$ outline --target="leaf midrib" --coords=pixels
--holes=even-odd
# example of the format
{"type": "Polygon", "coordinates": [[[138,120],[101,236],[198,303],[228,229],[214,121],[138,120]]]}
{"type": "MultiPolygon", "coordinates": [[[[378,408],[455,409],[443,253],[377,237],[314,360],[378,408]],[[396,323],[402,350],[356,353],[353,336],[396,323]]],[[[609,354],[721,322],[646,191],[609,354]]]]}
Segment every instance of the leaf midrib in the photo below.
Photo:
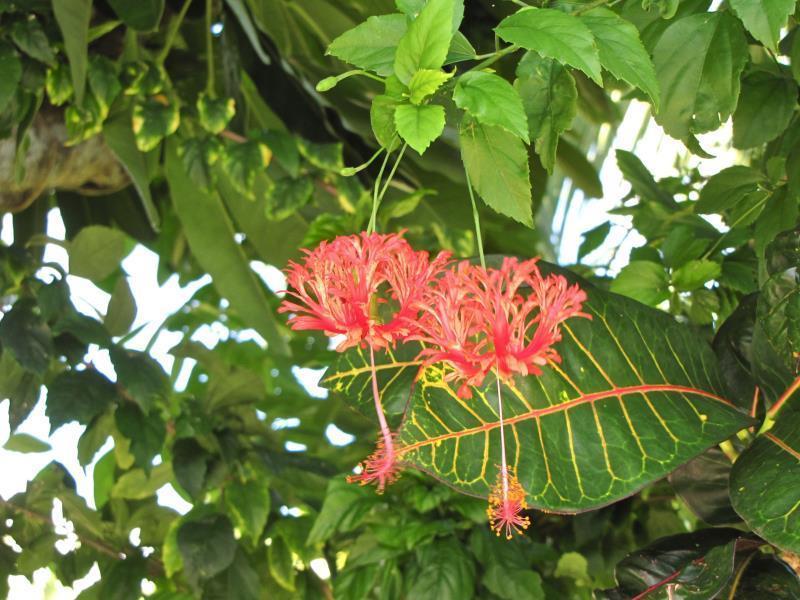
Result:
{"type": "MultiPolygon", "coordinates": [[[[649,392],[674,392],[697,395],[722,403],[728,406],[735,407],[733,403],[713,393],[687,386],[668,384],[644,384],[635,386],[617,387],[606,390],[585,394],[558,404],[542,408],[534,409],[504,419],[504,425],[511,425],[523,421],[565,411],[576,406],[588,403],[593,403],[599,400],[617,397],[621,403],[624,395],[639,394],[645,395],[649,392]]],[[[500,427],[500,421],[490,421],[479,426],[454,432],[450,432],[402,447],[399,451],[400,456],[419,448],[438,443],[445,440],[458,438],[485,432],[500,427]]]]}

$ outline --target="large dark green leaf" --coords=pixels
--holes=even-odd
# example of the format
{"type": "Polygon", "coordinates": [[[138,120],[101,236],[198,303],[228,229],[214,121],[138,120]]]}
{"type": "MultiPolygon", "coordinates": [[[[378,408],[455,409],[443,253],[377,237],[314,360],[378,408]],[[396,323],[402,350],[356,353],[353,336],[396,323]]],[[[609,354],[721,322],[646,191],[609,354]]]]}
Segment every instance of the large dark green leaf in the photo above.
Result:
{"type": "Polygon", "coordinates": [[[187,175],[176,150],[175,144],[167,144],[166,173],[174,206],[183,226],[190,248],[200,264],[210,273],[218,290],[229,299],[233,308],[267,340],[273,350],[279,354],[286,354],[288,350],[286,343],[279,331],[264,291],[251,271],[241,248],[234,240],[234,229],[222,203],[216,193],[209,193],[196,186],[187,175]]]}
{"type": "Polygon", "coordinates": [[[699,518],[712,525],[731,524],[741,521],[731,505],[729,493],[729,479],[732,463],[719,448],[714,447],[680,467],[670,475],[669,480],[676,492],[699,518]]]}
{"type": "Polygon", "coordinates": [[[684,534],[662,539],[647,547],[628,556],[617,565],[615,572],[618,588],[600,593],[598,597],[607,599],[638,598],[653,600],[705,600],[716,597],[733,575],[736,540],[742,533],[732,529],[709,529],[690,534],[684,534]]]}
{"type": "Polygon", "coordinates": [[[103,375],[93,369],[87,369],[82,371],[66,371],[55,377],[49,385],[46,406],[46,413],[50,421],[51,428],[55,429],[68,422],[76,421],[82,424],[87,424],[96,416],[100,414],[119,399],[114,384],[103,375]]]}
{"type": "Polygon", "coordinates": [[[733,117],[733,143],[736,148],[744,149],[759,146],[777,137],[786,129],[794,113],[797,102],[797,85],[791,78],[780,76],[767,72],[755,72],[742,79],[741,95],[733,117]]]}
{"type": "Polygon", "coordinates": [[[726,589],[722,597],[734,600],[748,600],[758,598],[768,598],[772,600],[795,600],[800,597],[800,579],[788,564],[775,557],[766,555],[756,555],[752,560],[746,561],[743,567],[744,571],[735,577],[730,588],[726,589]]]}
{"type": "Polygon", "coordinates": [[[731,471],[730,482],[731,497],[734,508],[750,527],[764,539],[787,551],[796,553],[800,552],[800,486],[796,485],[800,478],[800,377],[784,393],[768,415],[762,430],[749,448],[740,455],[731,471]]]}
{"type": "Polygon", "coordinates": [[[231,524],[225,516],[212,514],[196,518],[191,518],[180,526],[177,532],[177,544],[183,560],[184,569],[189,580],[195,583],[199,581],[213,577],[228,567],[234,561],[236,546],[236,542],[231,524]]]}
{"type": "Polygon", "coordinates": [[[444,541],[439,541],[423,547],[418,552],[418,561],[421,567],[418,574],[414,579],[408,593],[408,597],[423,600],[459,600],[472,597],[475,583],[475,570],[474,563],[455,538],[444,541]]]}
{"type": "MultiPolygon", "coordinates": [[[[727,400],[713,352],[688,328],[678,324],[670,316],[627,299],[585,285],[589,298],[584,307],[593,319],[572,319],[564,325],[564,339],[556,346],[564,361],[548,366],[542,376],[518,377],[514,386],[503,386],[508,452],[531,505],[555,512],[578,512],[615,502],[657,479],[749,424],[749,419],[727,400]]],[[[458,398],[454,385],[444,382],[441,368],[429,367],[414,385],[399,436],[404,462],[430,473],[463,493],[486,497],[495,480],[500,457],[500,438],[495,381],[489,381],[468,400],[458,398]]],[[[353,402],[369,402],[369,358],[359,349],[346,354],[338,373],[331,374],[326,380],[353,402]]],[[[399,404],[408,378],[416,373],[419,362],[381,357],[378,361],[379,381],[390,406],[399,404]]]]}
{"type": "Polygon", "coordinates": [[[0,343],[4,349],[11,353],[18,363],[26,369],[41,374],[47,369],[53,350],[52,334],[49,327],[38,313],[35,303],[29,299],[23,299],[16,302],[11,310],[5,314],[0,324],[0,343]]]}

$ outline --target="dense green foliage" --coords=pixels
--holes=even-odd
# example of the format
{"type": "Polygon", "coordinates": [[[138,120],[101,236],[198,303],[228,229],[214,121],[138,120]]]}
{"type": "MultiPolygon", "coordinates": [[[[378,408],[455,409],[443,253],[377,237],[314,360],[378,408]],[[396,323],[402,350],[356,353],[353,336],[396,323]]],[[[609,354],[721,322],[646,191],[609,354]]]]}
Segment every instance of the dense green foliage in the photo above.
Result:
{"type": "Polygon", "coordinates": [[[77,446],[80,465],[93,465],[93,499],[81,498],[66,467],[53,461],[19,495],[0,501],[0,595],[8,576],[47,567],[67,586],[98,564],[101,576],[80,598],[138,598],[144,588],[155,598],[514,598],[709,598],[800,597],[800,174],[800,37],[794,0],[687,0],[607,0],[544,3],[436,0],[354,2],[306,0],[0,0],[0,201],[12,212],[13,245],[0,247],[0,397],[9,399],[10,451],[38,453],[48,444],[17,430],[44,392],[52,430],[74,421],[85,427],[77,446]],[[380,231],[405,229],[415,246],[463,257],[514,255],[558,261],[563,223],[575,198],[618,197],[617,190],[603,190],[598,171],[633,99],[648,104],[656,122],[686,149],[676,177],[656,179],[634,153],[618,150],[614,158],[631,191],[611,213],[644,240],[619,272],[586,260],[596,249],[614,257],[621,242],[608,221],[585,233],[575,265],[556,266],[587,289],[590,319],[571,321],[559,348],[563,363],[507,387],[515,465],[533,508],[531,528],[510,542],[495,536],[486,525],[485,501],[499,450],[491,384],[461,403],[433,366],[419,376],[413,348],[380,354],[380,390],[411,467],[381,496],[344,478],[372,450],[377,428],[369,410],[367,361],[358,349],[337,355],[322,335],[290,331],[276,309],[281,298],[253,272],[253,260],[281,268],[304,247],[374,226],[380,231]],[[211,279],[144,342],[136,329],[136,303],[122,262],[137,243],[158,254],[158,281],[211,279]],[[737,163],[711,175],[696,165],[711,157],[698,137],[730,123],[737,163]],[[86,278],[111,296],[105,314],[86,315],[74,307],[67,276],[86,278]],[[95,161],[65,162],[94,144],[121,166],[122,179],[91,172],[95,161]],[[328,368],[326,398],[313,397],[297,378],[297,367],[328,368]],[[75,170],[79,180],[30,180],[42,156],[75,170]],[[194,507],[184,515],[157,503],[156,491],[169,483],[194,507]],[[51,515],[56,499],[78,542],[64,554],[51,515]],[[154,360],[152,344],[163,331],[180,334],[167,365],[154,360]],[[69,252],[69,272],[42,260],[45,243],[60,243],[69,252]],[[49,240],[45,221],[51,208],[61,213],[67,240],[49,240]],[[228,333],[212,350],[192,338],[211,325],[228,333]],[[349,445],[331,443],[330,424],[356,437],[349,445]],[[107,355],[114,372],[98,368],[86,357],[107,355]],[[42,122],[56,139],[41,154],[42,122]]]}

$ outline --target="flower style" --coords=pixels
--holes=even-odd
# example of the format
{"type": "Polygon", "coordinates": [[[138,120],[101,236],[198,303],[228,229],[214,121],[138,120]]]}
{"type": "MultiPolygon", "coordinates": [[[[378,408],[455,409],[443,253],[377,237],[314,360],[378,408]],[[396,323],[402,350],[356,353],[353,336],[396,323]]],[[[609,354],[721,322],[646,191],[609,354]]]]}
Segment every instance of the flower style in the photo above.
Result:
{"type": "Polygon", "coordinates": [[[427,252],[413,250],[401,234],[363,234],[339,237],[330,242],[323,242],[314,250],[304,250],[305,257],[302,263],[290,262],[286,272],[290,289],[278,312],[291,312],[289,323],[294,330],[322,330],[327,336],[344,335],[344,340],[336,347],[340,352],[355,346],[369,346],[373,398],[381,434],[375,452],[361,464],[361,472],[347,480],[363,484],[376,483],[379,494],[399,475],[398,452],[395,437],[388,426],[381,402],[375,365],[374,350],[391,346],[416,332],[418,308],[426,294],[429,285],[449,261],[449,254],[442,252],[431,261],[427,252]]]}
{"type": "Polygon", "coordinates": [[[528,508],[525,498],[525,492],[517,478],[507,466],[505,471],[500,467],[497,481],[489,496],[489,505],[487,509],[487,516],[490,522],[490,527],[499,537],[504,530],[506,539],[511,539],[513,533],[521,534],[530,524],[530,519],[520,513],[528,508]]]}

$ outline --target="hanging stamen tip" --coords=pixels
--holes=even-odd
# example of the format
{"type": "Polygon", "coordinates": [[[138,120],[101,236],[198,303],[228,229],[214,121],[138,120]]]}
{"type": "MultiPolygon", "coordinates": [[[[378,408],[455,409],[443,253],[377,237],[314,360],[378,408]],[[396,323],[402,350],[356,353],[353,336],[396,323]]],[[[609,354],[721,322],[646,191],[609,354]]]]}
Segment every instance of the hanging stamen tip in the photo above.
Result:
{"type": "Polygon", "coordinates": [[[509,468],[506,472],[501,468],[498,474],[498,478],[489,496],[489,505],[486,509],[491,528],[499,537],[504,531],[506,539],[511,540],[514,534],[523,534],[523,530],[527,529],[530,524],[530,518],[520,514],[528,508],[525,498],[525,492],[515,475],[509,468]]]}
{"type": "Polygon", "coordinates": [[[390,434],[394,443],[387,445],[383,437],[379,438],[375,451],[359,465],[361,468],[360,473],[348,476],[347,483],[358,483],[362,485],[376,484],[376,490],[378,494],[382,494],[386,486],[396,481],[400,473],[400,466],[397,459],[395,433],[390,434]]]}

